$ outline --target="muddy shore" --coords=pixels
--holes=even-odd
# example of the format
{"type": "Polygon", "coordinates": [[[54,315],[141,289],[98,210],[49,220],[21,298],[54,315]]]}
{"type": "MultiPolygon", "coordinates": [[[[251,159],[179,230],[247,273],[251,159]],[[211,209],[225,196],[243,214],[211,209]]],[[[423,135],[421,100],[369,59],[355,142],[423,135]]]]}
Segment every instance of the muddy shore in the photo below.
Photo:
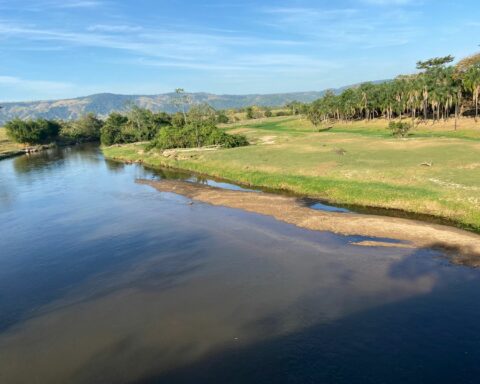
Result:
{"type": "MultiPolygon", "coordinates": [[[[162,192],[170,192],[182,195],[193,200],[218,206],[223,206],[271,216],[281,221],[292,224],[302,228],[320,231],[327,231],[343,235],[353,235],[378,238],[387,238],[403,242],[402,246],[439,249],[447,252],[453,262],[476,267],[480,266],[480,236],[457,228],[406,219],[350,213],[340,213],[317,211],[304,206],[297,198],[265,193],[227,190],[206,185],[197,184],[175,180],[165,180],[155,181],[140,179],[138,183],[151,186],[162,192]]],[[[397,246],[380,240],[357,243],[361,246],[397,246]]]]}

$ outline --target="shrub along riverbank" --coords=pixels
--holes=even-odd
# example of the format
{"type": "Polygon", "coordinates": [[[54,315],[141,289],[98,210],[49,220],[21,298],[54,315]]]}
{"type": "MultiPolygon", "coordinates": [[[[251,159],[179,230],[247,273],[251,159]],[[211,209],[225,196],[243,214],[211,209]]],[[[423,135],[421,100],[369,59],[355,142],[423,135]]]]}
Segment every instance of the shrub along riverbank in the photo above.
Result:
{"type": "Polygon", "coordinates": [[[164,156],[160,150],[146,151],[146,143],[103,148],[106,157],[129,161],[140,161],[151,166],[168,166],[202,173],[250,185],[288,190],[308,196],[326,199],[334,203],[397,209],[417,213],[432,215],[452,220],[465,228],[480,230],[480,162],[478,155],[480,148],[480,124],[475,124],[473,119],[463,119],[455,132],[447,123],[420,125],[413,129],[405,139],[393,138],[387,121],[361,122],[334,125],[330,130],[322,132],[315,131],[309,120],[289,117],[285,118],[273,118],[226,126],[226,132],[245,135],[254,145],[226,150],[181,152],[175,155],[164,156]]]}
{"type": "Polygon", "coordinates": [[[7,122],[3,128],[0,128],[0,160],[6,158],[32,152],[37,152],[58,145],[63,146],[75,144],[88,141],[98,141],[100,136],[100,131],[104,122],[92,114],[88,114],[75,121],[60,121],[43,119],[27,120],[15,119],[7,122]]]}
{"type": "MultiPolygon", "coordinates": [[[[104,145],[122,144],[149,141],[149,149],[187,148],[209,146],[218,146],[229,148],[248,145],[248,141],[244,136],[236,134],[228,134],[216,126],[220,121],[224,121],[223,116],[207,105],[192,106],[188,112],[171,115],[164,113],[155,113],[147,109],[132,106],[127,114],[113,112],[103,121],[93,114],[88,114],[76,120],[70,121],[49,120],[41,118],[32,120],[13,119],[5,124],[5,142],[22,144],[26,147],[31,146],[42,146],[48,144],[71,144],[88,141],[99,141],[104,145]]],[[[13,154],[23,152],[19,150],[13,154]]]]}

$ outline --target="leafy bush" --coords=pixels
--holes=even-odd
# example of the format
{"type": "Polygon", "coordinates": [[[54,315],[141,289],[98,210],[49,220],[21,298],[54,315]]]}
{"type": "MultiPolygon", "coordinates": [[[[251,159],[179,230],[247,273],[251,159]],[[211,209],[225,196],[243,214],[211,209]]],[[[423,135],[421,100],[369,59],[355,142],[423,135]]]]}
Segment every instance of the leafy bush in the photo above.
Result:
{"type": "Polygon", "coordinates": [[[254,113],[254,108],[252,107],[247,107],[246,110],[246,118],[249,119],[253,119],[255,118],[254,113]]]}
{"type": "Polygon", "coordinates": [[[229,123],[229,119],[227,115],[224,113],[219,113],[217,116],[217,123],[221,124],[225,124],[229,123]]]}
{"type": "Polygon", "coordinates": [[[125,142],[125,132],[122,132],[126,125],[128,121],[127,117],[118,113],[111,113],[106,120],[101,130],[101,134],[100,138],[102,145],[110,146],[111,145],[125,142]]]}
{"type": "Polygon", "coordinates": [[[404,122],[397,122],[391,121],[388,126],[389,127],[387,128],[391,130],[393,135],[397,137],[404,137],[408,136],[408,134],[412,126],[410,123],[404,122]]]}
{"type": "Polygon", "coordinates": [[[110,146],[110,145],[152,140],[157,134],[161,127],[170,125],[172,119],[165,113],[154,113],[149,110],[133,106],[126,116],[115,112],[110,114],[106,120],[104,125],[101,130],[100,140],[103,145],[110,146]]]}
{"type": "Polygon", "coordinates": [[[22,120],[17,118],[6,123],[5,126],[8,137],[14,141],[19,143],[30,144],[39,144],[51,142],[58,137],[61,127],[60,122],[45,119],[29,120],[22,120]]]}
{"type": "Polygon", "coordinates": [[[168,113],[162,112],[157,112],[159,113],[154,113],[152,116],[152,121],[158,126],[171,125],[172,123],[172,118],[168,113]]]}
{"type": "Polygon", "coordinates": [[[268,118],[273,116],[273,115],[272,111],[268,108],[267,108],[264,113],[264,116],[268,118]]]}
{"type": "Polygon", "coordinates": [[[188,148],[215,145],[220,145],[224,147],[229,148],[248,145],[246,137],[242,135],[231,135],[218,128],[213,124],[209,122],[203,122],[199,124],[190,123],[182,127],[175,127],[173,126],[161,128],[154,140],[150,144],[149,149],[154,148],[160,149],[183,148],[188,148]]]}
{"type": "Polygon", "coordinates": [[[68,122],[64,123],[61,130],[61,134],[63,137],[70,138],[76,140],[82,139],[89,140],[96,140],[100,139],[101,129],[103,126],[103,121],[97,118],[95,114],[91,113],[83,116],[77,120],[72,122],[68,122]]]}
{"type": "Polygon", "coordinates": [[[171,124],[178,127],[183,126],[185,123],[185,119],[184,115],[180,112],[178,112],[174,114],[171,119],[171,124]]]}
{"type": "Polygon", "coordinates": [[[125,142],[140,141],[148,141],[153,139],[156,135],[161,126],[170,124],[168,115],[163,113],[155,114],[149,110],[137,106],[133,106],[127,115],[128,122],[127,123],[127,129],[123,129],[125,142]]]}

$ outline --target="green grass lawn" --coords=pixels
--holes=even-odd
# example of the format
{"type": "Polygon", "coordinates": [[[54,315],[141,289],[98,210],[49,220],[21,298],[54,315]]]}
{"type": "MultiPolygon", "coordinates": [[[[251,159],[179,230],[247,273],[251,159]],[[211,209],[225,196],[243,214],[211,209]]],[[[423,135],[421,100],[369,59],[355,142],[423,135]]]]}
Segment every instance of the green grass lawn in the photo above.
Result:
{"type": "Polygon", "coordinates": [[[7,137],[5,129],[0,127],[0,159],[11,155],[18,152],[21,148],[22,150],[22,145],[14,143],[7,137]]]}
{"type": "Polygon", "coordinates": [[[386,122],[361,122],[335,125],[328,131],[318,132],[304,119],[288,117],[267,119],[225,126],[226,131],[244,133],[254,145],[246,147],[206,152],[179,153],[175,158],[167,158],[155,151],[144,153],[142,145],[132,145],[104,148],[105,156],[128,160],[142,159],[145,163],[155,166],[169,166],[191,170],[251,185],[284,189],[337,203],[399,209],[412,212],[433,215],[453,220],[467,228],[480,230],[480,124],[476,126],[472,121],[462,121],[456,132],[447,124],[419,125],[407,139],[397,139],[392,137],[386,128],[386,122]],[[422,164],[431,163],[431,167],[422,164]]]}

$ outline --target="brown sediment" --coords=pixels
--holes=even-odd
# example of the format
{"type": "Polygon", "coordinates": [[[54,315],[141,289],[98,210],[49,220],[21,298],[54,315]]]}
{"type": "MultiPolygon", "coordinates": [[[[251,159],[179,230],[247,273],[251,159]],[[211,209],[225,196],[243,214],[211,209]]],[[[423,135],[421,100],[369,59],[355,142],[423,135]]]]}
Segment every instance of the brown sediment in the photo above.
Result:
{"type": "MultiPolygon", "coordinates": [[[[227,190],[204,185],[175,180],[166,180],[154,181],[140,179],[138,183],[152,186],[160,191],[176,193],[194,200],[218,206],[223,206],[271,216],[278,220],[311,230],[327,231],[343,235],[355,235],[368,237],[392,239],[410,243],[400,245],[427,248],[441,249],[447,252],[454,262],[477,267],[480,266],[480,236],[457,228],[407,219],[351,213],[341,213],[317,211],[302,205],[297,198],[266,193],[227,190]]],[[[362,242],[356,245],[371,246],[399,246],[398,243],[388,243],[380,241],[362,242]]]]}
{"type": "Polygon", "coordinates": [[[376,241],[369,240],[365,241],[355,242],[350,243],[353,245],[369,247],[386,247],[405,248],[413,248],[415,247],[411,244],[401,243],[396,243],[381,241],[376,241]]]}

